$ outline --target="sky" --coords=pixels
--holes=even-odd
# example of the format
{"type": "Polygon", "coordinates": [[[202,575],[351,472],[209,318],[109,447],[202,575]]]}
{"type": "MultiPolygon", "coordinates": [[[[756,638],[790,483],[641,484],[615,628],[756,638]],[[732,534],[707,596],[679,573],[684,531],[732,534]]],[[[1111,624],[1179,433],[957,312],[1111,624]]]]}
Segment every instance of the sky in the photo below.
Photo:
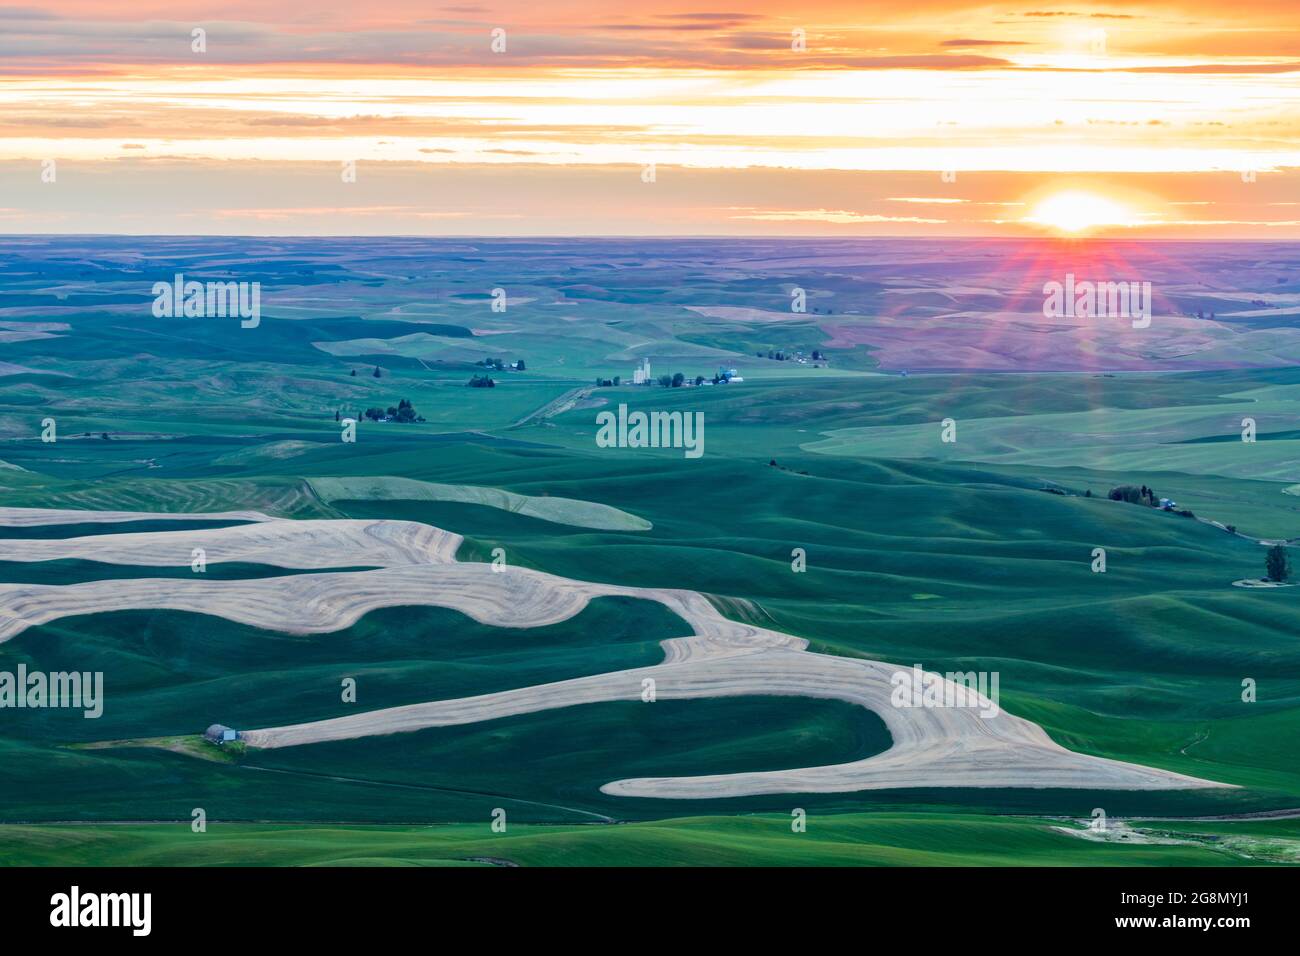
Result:
{"type": "Polygon", "coordinates": [[[435,4],[410,0],[243,2],[43,0],[39,6],[0,6],[0,231],[206,234],[1092,236],[1293,240],[1300,236],[1300,3],[1290,0],[1093,3],[846,2],[833,0],[610,4],[607,0],[435,4]]]}

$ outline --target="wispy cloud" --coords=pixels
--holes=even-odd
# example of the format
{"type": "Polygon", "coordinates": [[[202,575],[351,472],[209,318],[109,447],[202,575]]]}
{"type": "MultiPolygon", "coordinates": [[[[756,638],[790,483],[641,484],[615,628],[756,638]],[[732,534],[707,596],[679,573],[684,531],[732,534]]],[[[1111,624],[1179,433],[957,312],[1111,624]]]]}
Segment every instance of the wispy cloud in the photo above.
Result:
{"type": "Polygon", "coordinates": [[[730,218],[779,222],[808,222],[842,224],[915,223],[922,224],[943,224],[948,220],[917,217],[903,217],[869,213],[860,213],[844,210],[812,209],[810,210],[778,210],[743,212],[736,213],[730,218]]]}
{"type": "Polygon", "coordinates": [[[622,9],[597,0],[552,5],[463,2],[441,7],[418,0],[319,0],[310,6],[246,3],[213,8],[209,0],[44,0],[0,7],[0,163],[13,163],[15,195],[31,192],[33,171],[50,158],[60,163],[58,187],[37,192],[52,222],[188,221],[192,229],[232,221],[321,230],[444,227],[469,232],[515,216],[528,225],[661,232],[716,229],[947,234],[1015,225],[989,218],[989,207],[1021,204],[1043,181],[1105,176],[1112,189],[1141,177],[1144,231],[1280,234],[1293,227],[1264,206],[1289,201],[1276,184],[1300,175],[1300,13],[1293,0],[1261,0],[1226,10],[1211,0],[1140,0],[1134,4],[991,8],[963,0],[923,0],[862,11],[841,3],[691,10],[660,0],[622,9]],[[221,207],[173,210],[206,188],[190,181],[183,199],[157,186],[177,164],[211,178],[229,172],[221,207]],[[424,206],[379,187],[410,176],[479,197],[453,211],[424,206]],[[258,206],[268,175],[291,169],[317,192],[258,206]],[[133,214],[117,207],[114,192],[77,193],[108,170],[139,206],[133,214]],[[361,165],[352,203],[337,173],[344,161],[361,165]],[[575,183],[598,184],[612,218],[597,210],[575,183]],[[1182,219],[1175,204],[1205,203],[1197,223],[1182,219]],[[493,52],[490,30],[506,30],[506,51],[493,52]],[[206,30],[203,52],[191,46],[195,28],[206,30]],[[649,163],[658,169],[652,183],[640,178],[649,163]]]}

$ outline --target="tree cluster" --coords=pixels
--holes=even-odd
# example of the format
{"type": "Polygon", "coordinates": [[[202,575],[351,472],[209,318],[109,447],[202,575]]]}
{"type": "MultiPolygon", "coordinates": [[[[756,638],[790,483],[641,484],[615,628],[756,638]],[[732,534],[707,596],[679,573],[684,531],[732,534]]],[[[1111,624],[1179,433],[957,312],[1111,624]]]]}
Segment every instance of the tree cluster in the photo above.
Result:
{"type": "MultiPolygon", "coordinates": [[[[391,406],[386,409],[375,407],[369,408],[362,414],[365,419],[373,421],[393,421],[403,423],[424,423],[425,418],[417,414],[411,402],[406,399],[401,399],[396,407],[391,406]]],[[[336,421],[339,416],[336,412],[336,421]]]]}
{"type": "Polygon", "coordinates": [[[1124,501],[1136,504],[1142,504],[1152,507],[1158,507],[1159,499],[1154,490],[1144,485],[1139,486],[1123,485],[1110,489],[1108,496],[1110,500],[1124,501]]]}

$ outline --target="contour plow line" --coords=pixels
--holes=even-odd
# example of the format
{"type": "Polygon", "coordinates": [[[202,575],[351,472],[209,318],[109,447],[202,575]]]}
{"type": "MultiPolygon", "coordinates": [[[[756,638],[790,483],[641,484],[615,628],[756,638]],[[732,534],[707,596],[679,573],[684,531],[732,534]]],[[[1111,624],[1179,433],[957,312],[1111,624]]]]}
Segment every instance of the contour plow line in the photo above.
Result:
{"type": "Polygon", "coordinates": [[[259,511],[205,512],[193,513],[168,513],[121,511],[93,511],[69,509],[51,509],[8,507],[0,507],[0,527],[30,527],[73,523],[113,523],[149,520],[203,521],[222,520],[256,522],[275,520],[259,511]]]}
{"type": "Polygon", "coordinates": [[[452,560],[462,537],[418,522],[374,520],[302,520],[266,519],[253,524],[214,529],[92,535],[67,539],[0,539],[0,561],[31,562],[78,559],[123,565],[182,566],[191,564],[194,549],[202,549],[206,563],[247,562],[299,569],[359,566],[391,567],[452,560]]]}
{"type": "MultiPolygon", "coordinates": [[[[645,679],[654,679],[656,698],[675,699],[768,695],[836,699],[866,707],[881,717],[892,737],[892,747],[879,755],[842,764],[764,772],[619,780],[601,787],[608,794],[676,799],[708,799],[778,793],[822,793],[895,788],[1060,788],[1154,790],[1226,787],[1230,785],[1073,752],[1053,742],[1038,725],[995,708],[982,697],[968,707],[898,708],[890,702],[897,665],[811,653],[803,639],[725,618],[702,594],[684,590],[628,587],[577,581],[521,567],[495,571],[490,564],[455,562],[459,536],[411,521],[278,521],[210,531],[99,536],[51,542],[47,553],[144,564],[189,564],[189,547],[220,546],[222,555],[258,555],[265,563],[304,568],[395,562],[371,571],[310,573],[290,577],[237,580],[131,579],[64,585],[0,584],[0,642],[61,617],[140,608],[168,609],[215,615],[256,627],[291,633],[326,633],[346,628],[374,609],[404,604],[448,607],[489,625],[524,629],[558,623],[580,613],[592,598],[617,595],[659,601],[691,625],[692,635],[664,640],[664,663],[468,698],[419,703],[295,725],[243,731],[240,736],[250,747],[268,749],[457,725],[598,702],[641,701],[645,679]]],[[[958,698],[967,689],[944,680],[942,690],[958,698]]]]}

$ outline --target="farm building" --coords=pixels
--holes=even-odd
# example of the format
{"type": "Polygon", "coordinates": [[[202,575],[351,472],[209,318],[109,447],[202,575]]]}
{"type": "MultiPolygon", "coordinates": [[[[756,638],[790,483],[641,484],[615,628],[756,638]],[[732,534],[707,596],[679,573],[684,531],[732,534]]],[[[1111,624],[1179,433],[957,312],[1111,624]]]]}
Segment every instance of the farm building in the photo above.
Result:
{"type": "Polygon", "coordinates": [[[204,738],[214,743],[220,744],[238,740],[238,731],[219,724],[212,724],[204,733],[204,738]]]}

